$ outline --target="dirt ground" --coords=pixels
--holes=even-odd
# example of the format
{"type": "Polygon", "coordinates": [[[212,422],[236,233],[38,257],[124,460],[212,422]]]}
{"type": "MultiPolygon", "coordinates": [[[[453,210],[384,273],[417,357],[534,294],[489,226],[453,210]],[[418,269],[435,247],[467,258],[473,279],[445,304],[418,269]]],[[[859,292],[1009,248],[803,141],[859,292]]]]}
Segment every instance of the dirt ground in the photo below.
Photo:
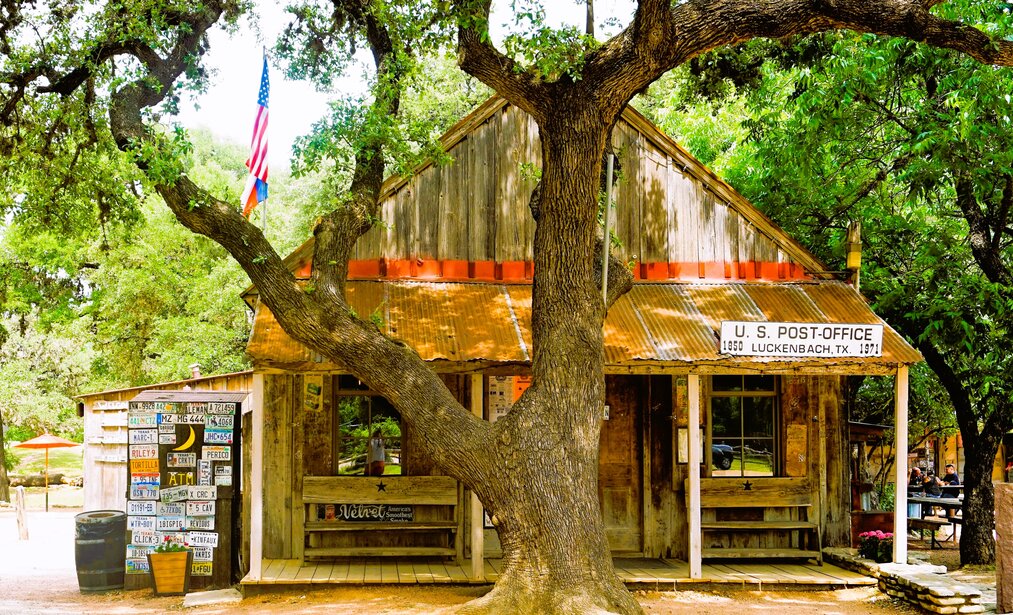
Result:
{"type": "MultiPolygon", "coordinates": [[[[487,591],[488,587],[426,586],[392,587],[388,586],[342,587],[310,591],[280,591],[250,597],[237,604],[183,608],[181,597],[156,598],[147,590],[82,594],[78,589],[74,559],[73,512],[29,513],[29,541],[18,541],[13,513],[0,511],[0,614],[36,615],[73,613],[115,615],[186,612],[203,614],[268,613],[345,615],[370,614],[441,615],[455,613],[459,606],[487,591]]],[[[916,609],[892,600],[871,587],[835,591],[791,592],[707,591],[635,592],[646,613],[659,615],[692,614],[714,611],[727,615],[734,613],[768,613],[864,615],[896,613],[918,613],[916,609]]],[[[926,553],[935,558],[953,558],[954,549],[926,553]]]]}

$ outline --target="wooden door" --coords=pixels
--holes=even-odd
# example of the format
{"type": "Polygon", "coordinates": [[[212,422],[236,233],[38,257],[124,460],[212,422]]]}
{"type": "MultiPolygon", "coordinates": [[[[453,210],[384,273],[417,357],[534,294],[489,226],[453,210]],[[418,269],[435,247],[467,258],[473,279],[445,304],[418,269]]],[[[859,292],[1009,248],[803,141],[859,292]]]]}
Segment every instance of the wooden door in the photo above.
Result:
{"type": "Polygon", "coordinates": [[[603,425],[600,438],[599,495],[609,545],[613,552],[638,553],[642,551],[643,530],[642,521],[642,472],[641,467],[642,453],[640,421],[640,403],[647,390],[645,378],[632,376],[611,376],[606,378],[606,402],[609,407],[609,418],[603,425]]]}

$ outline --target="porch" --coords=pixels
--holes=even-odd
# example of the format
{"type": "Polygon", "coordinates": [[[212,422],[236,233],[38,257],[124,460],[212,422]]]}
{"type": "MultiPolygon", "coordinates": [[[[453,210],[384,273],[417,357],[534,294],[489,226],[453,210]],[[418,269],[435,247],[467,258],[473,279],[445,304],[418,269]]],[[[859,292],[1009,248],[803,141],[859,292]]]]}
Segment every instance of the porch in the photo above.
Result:
{"type": "MultiPolygon", "coordinates": [[[[688,563],[680,560],[645,558],[616,558],[614,562],[619,575],[631,589],[664,590],[699,588],[703,585],[719,585],[731,589],[736,587],[749,590],[772,589],[837,589],[877,584],[876,579],[825,563],[821,566],[813,564],[777,563],[749,563],[731,562],[702,564],[702,578],[690,579],[688,563]]],[[[485,580],[473,581],[465,568],[456,563],[437,558],[344,558],[332,561],[302,563],[294,559],[264,559],[262,578],[258,582],[247,578],[241,582],[245,590],[265,590],[273,586],[337,584],[355,585],[374,584],[487,584],[497,580],[502,561],[498,559],[485,560],[485,580]]]]}

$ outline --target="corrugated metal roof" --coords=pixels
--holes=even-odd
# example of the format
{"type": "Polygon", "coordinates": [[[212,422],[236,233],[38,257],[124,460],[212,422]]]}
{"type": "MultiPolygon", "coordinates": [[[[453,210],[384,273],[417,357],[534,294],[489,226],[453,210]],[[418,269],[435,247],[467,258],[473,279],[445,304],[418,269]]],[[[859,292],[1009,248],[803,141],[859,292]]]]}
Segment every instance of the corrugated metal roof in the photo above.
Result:
{"type": "Polygon", "coordinates": [[[170,391],[160,390],[143,391],[129,401],[154,401],[177,402],[242,402],[249,396],[249,392],[209,391],[184,391],[174,390],[170,391]]]}
{"type": "MultiPolygon", "coordinates": [[[[884,373],[888,368],[920,361],[922,356],[887,325],[884,329],[884,350],[882,358],[798,358],[746,357],[723,355],[718,352],[718,334],[723,320],[788,322],[883,323],[854,289],[840,282],[692,284],[666,283],[637,284],[611,308],[605,324],[605,357],[607,366],[637,371],[638,367],[706,367],[712,370],[784,370],[833,372],[834,366],[849,366],[851,372],[884,373]]],[[[362,318],[379,315],[385,332],[413,347],[424,360],[449,364],[487,363],[516,364],[531,361],[531,286],[525,285],[457,283],[353,281],[348,284],[348,301],[362,318]]],[[[263,367],[340,370],[287,336],[264,304],[259,306],[247,351],[256,365],[263,367]]]]}

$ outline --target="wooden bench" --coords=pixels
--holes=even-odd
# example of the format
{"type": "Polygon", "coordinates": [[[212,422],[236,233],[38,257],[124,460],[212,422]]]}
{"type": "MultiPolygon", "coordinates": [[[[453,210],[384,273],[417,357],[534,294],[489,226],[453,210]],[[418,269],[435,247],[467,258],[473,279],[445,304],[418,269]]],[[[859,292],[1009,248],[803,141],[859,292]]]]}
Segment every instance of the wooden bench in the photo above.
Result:
{"type": "Polygon", "coordinates": [[[922,541],[924,538],[924,530],[930,530],[930,549],[942,548],[935,536],[936,531],[946,525],[953,523],[947,519],[935,517],[924,517],[922,518],[912,518],[908,519],[908,527],[911,529],[918,529],[922,541]]]}
{"type": "Polygon", "coordinates": [[[377,477],[304,477],[302,498],[305,509],[303,559],[315,559],[339,557],[422,556],[461,557],[459,501],[459,488],[456,480],[443,476],[390,476],[377,477]],[[330,504],[335,507],[335,519],[326,519],[319,511],[330,504]],[[396,519],[390,517],[391,507],[401,507],[396,519]]]}
{"type": "Polygon", "coordinates": [[[808,519],[812,496],[808,481],[801,478],[744,477],[740,478],[701,478],[701,525],[702,557],[706,559],[736,558],[759,559],[813,559],[822,566],[821,529],[817,522],[808,519]],[[754,534],[746,540],[763,545],[752,546],[732,546],[736,535],[754,534]],[[720,517],[732,517],[739,513],[749,519],[724,519],[720,517]],[[725,544],[715,545],[723,534],[725,544]]]}

